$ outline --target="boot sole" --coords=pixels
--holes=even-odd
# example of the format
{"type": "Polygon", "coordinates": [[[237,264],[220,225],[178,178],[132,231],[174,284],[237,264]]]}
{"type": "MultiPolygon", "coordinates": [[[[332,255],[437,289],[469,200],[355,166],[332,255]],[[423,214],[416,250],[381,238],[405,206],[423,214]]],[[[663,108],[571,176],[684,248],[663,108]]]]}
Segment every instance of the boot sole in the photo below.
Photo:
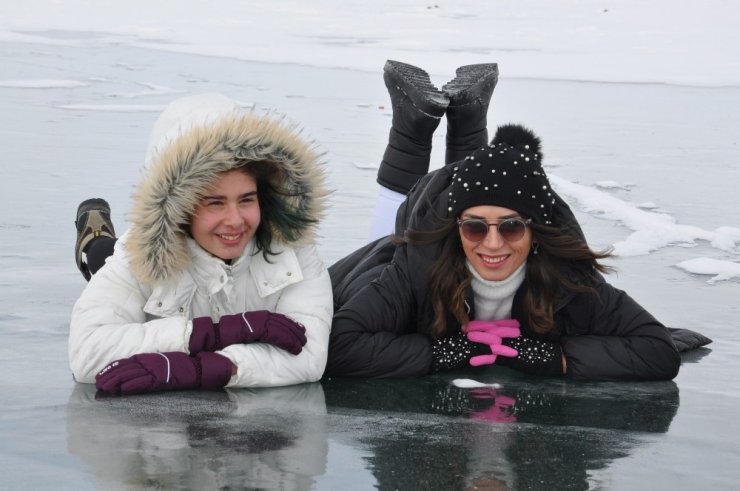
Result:
{"type": "Polygon", "coordinates": [[[493,63],[489,64],[478,64],[462,66],[456,69],[456,77],[442,87],[442,91],[447,94],[450,99],[450,105],[454,106],[471,104],[482,98],[488,100],[494,89],[497,83],[499,74],[497,64],[493,63]]]}
{"type": "Polygon", "coordinates": [[[435,87],[426,71],[412,65],[388,59],[384,67],[384,78],[389,91],[393,88],[402,91],[421,112],[431,117],[440,118],[444,115],[450,101],[448,95],[435,87]]]}

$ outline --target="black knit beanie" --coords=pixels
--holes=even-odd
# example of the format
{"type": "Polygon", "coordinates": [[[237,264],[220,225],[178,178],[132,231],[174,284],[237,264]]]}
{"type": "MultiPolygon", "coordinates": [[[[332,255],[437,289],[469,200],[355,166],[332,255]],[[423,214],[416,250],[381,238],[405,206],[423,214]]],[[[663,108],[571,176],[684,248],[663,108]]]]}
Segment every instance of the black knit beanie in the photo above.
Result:
{"type": "Polygon", "coordinates": [[[452,182],[449,188],[448,211],[451,217],[457,217],[466,209],[474,206],[485,205],[499,206],[511,209],[539,224],[550,225],[552,209],[555,200],[549,182],[541,164],[540,140],[532,131],[522,126],[510,124],[499,127],[490,145],[477,150],[453,168],[452,182]]]}

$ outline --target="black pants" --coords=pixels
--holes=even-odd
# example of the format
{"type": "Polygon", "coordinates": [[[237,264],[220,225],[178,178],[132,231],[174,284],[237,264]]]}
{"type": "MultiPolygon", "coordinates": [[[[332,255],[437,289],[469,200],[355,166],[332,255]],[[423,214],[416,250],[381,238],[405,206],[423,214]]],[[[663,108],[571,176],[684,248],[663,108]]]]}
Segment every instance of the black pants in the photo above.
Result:
{"type": "Polygon", "coordinates": [[[88,269],[91,274],[95,274],[105,263],[106,259],[113,254],[114,248],[117,238],[113,238],[101,236],[92,240],[86,249],[87,263],[88,269]]]}

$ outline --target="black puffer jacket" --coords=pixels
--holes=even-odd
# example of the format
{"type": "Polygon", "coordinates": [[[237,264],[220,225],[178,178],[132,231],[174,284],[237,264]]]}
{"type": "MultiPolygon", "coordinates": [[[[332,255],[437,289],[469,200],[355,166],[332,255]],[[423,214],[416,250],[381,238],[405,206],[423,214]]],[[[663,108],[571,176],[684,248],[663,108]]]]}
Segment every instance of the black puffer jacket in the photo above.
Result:
{"type": "MultiPolygon", "coordinates": [[[[337,262],[330,269],[334,293],[335,308],[326,375],[382,377],[403,377],[429,374],[432,363],[432,340],[429,329],[433,321],[433,311],[427,297],[427,271],[438,253],[436,245],[396,245],[387,237],[369,244],[337,262]]],[[[560,343],[567,360],[567,376],[579,379],[619,380],[670,379],[677,375],[680,364],[680,356],[669,331],[649,313],[624,292],[606,283],[600,275],[569,268],[563,272],[578,283],[591,285],[599,295],[562,290],[556,295],[555,312],[556,326],[544,339],[560,343]]],[[[396,233],[401,235],[407,227],[422,230],[429,227],[433,214],[446,216],[447,192],[453,164],[424,176],[411,192],[397,214],[396,233]]],[[[582,239],[583,235],[568,205],[558,197],[553,212],[553,224],[582,239]]],[[[522,303],[526,280],[515,295],[512,316],[521,322],[523,336],[540,337],[528,327],[522,303]]],[[[460,332],[460,324],[450,315],[446,335],[460,332]]],[[[471,307],[470,317],[475,318],[473,295],[471,289],[467,294],[467,304],[471,307]]]]}

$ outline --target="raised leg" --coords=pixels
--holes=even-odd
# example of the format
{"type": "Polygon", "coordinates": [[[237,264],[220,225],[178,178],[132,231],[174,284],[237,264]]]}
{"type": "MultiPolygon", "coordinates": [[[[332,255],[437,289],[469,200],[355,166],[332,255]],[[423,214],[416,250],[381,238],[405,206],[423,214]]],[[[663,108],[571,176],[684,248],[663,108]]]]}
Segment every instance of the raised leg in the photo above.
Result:
{"type": "Polygon", "coordinates": [[[447,119],[446,151],[445,160],[447,164],[461,160],[478,148],[488,143],[487,120],[487,114],[492,94],[498,80],[498,72],[497,63],[460,66],[456,71],[456,77],[441,88],[447,94],[450,100],[446,113],[447,119]]]}
{"type": "Polygon", "coordinates": [[[378,183],[387,188],[405,195],[420,178],[428,172],[432,146],[432,136],[446,112],[449,101],[447,96],[433,85],[427,72],[415,66],[388,59],[384,69],[384,80],[390,96],[393,110],[392,124],[389,134],[389,140],[378,173],[378,183]]]}

